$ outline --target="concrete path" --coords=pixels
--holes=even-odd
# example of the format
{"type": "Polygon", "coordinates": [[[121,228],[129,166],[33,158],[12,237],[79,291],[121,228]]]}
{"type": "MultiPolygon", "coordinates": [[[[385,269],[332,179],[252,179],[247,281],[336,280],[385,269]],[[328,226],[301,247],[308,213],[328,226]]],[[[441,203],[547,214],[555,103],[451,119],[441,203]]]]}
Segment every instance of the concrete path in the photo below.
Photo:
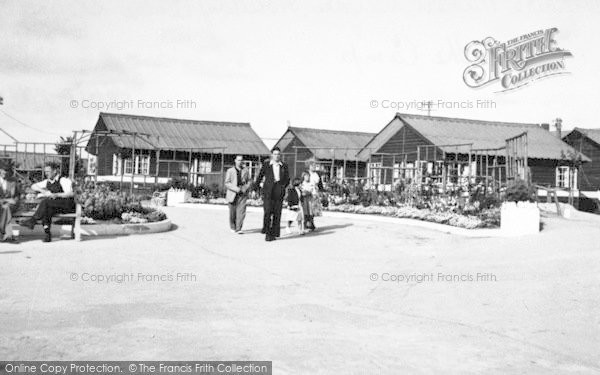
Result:
{"type": "Polygon", "coordinates": [[[260,232],[261,213],[249,212],[244,235],[231,234],[228,228],[226,211],[185,208],[164,209],[178,228],[166,233],[87,240],[79,243],[67,240],[44,244],[37,240],[0,247],[0,357],[7,359],[118,360],[272,360],[275,374],[344,374],[517,373],[600,373],[600,245],[600,220],[596,217],[574,220],[546,218],[543,232],[534,236],[507,238],[472,238],[392,223],[334,217],[317,218],[318,232],[304,236],[294,236],[266,244],[260,232]]]}

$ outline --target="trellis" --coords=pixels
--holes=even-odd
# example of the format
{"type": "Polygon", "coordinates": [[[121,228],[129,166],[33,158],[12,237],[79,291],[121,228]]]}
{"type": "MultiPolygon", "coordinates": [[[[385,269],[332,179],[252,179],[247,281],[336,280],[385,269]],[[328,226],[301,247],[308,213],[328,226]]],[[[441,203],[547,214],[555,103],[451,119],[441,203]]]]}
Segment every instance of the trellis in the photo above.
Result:
{"type": "Polygon", "coordinates": [[[74,177],[75,171],[75,161],[77,156],[79,156],[79,160],[83,160],[83,154],[85,147],[73,146],[72,142],[59,142],[55,143],[43,142],[26,142],[16,141],[12,144],[6,144],[0,145],[0,159],[5,160],[11,160],[14,164],[15,172],[19,177],[30,179],[32,175],[41,174],[35,177],[43,177],[44,166],[49,162],[57,162],[60,167],[60,173],[63,173],[63,161],[68,160],[70,168],[69,175],[74,177]],[[69,155],[56,154],[55,147],[60,144],[71,147],[69,155]]]}
{"type": "MultiPolygon", "coordinates": [[[[420,190],[422,186],[431,182],[438,185],[442,194],[447,192],[450,184],[463,185],[469,188],[474,185],[484,186],[487,191],[499,194],[504,186],[518,178],[529,181],[527,132],[525,132],[505,140],[505,146],[494,148],[474,148],[472,143],[418,145],[416,152],[398,153],[377,153],[369,155],[369,180],[372,186],[381,182],[381,176],[385,186],[388,180],[388,172],[406,181],[407,172],[411,176],[410,183],[420,190]],[[429,162],[432,164],[432,173],[428,173],[429,162]],[[387,158],[392,158],[391,164],[385,162],[387,158]],[[407,162],[411,155],[413,163],[407,162]]],[[[392,177],[391,181],[393,186],[396,177],[392,177]]]]}
{"type": "Polygon", "coordinates": [[[356,156],[360,150],[365,149],[361,147],[317,147],[293,146],[294,152],[292,153],[282,153],[283,161],[289,161],[289,157],[293,156],[294,163],[291,171],[292,175],[297,175],[299,170],[298,165],[300,164],[301,168],[309,162],[313,162],[321,166],[330,166],[329,177],[328,175],[330,181],[336,181],[338,177],[333,174],[337,163],[335,162],[342,162],[343,173],[342,180],[348,179],[356,181],[366,178],[366,176],[359,175],[359,167],[360,163],[365,163],[356,156]],[[330,151],[330,158],[317,158],[312,156],[307,159],[299,160],[299,150],[308,150],[312,153],[310,150],[326,150],[330,151]],[[348,155],[348,152],[355,151],[355,158],[337,157],[338,153],[343,152],[343,155],[348,155]],[[348,176],[348,167],[354,167],[354,176],[348,176]]]}
{"type": "MultiPolygon", "coordinates": [[[[201,175],[220,175],[222,180],[224,176],[225,150],[226,146],[204,147],[176,148],[163,147],[159,146],[160,136],[156,136],[149,134],[140,132],[120,131],[96,131],[83,130],[78,132],[74,132],[74,143],[88,142],[93,141],[93,145],[97,156],[104,141],[112,137],[128,137],[132,138],[131,147],[132,163],[132,172],[130,176],[130,191],[132,194],[134,186],[136,174],[135,159],[136,151],[144,150],[148,150],[150,154],[154,153],[156,162],[154,174],[149,176],[152,184],[157,187],[159,183],[160,171],[161,164],[167,163],[167,178],[172,178],[172,172],[170,169],[172,163],[183,164],[187,164],[187,182],[197,181],[196,176],[200,174],[194,167],[193,154],[209,154],[211,166],[213,165],[215,155],[220,155],[220,170],[216,172],[204,173],[201,175]],[[142,148],[138,148],[136,141],[146,144],[147,147],[142,148]],[[171,158],[160,157],[165,153],[172,153],[171,158]],[[186,159],[180,159],[176,157],[182,154],[186,155],[186,159]]],[[[125,167],[121,168],[119,186],[122,189],[125,177],[125,167]]],[[[98,182],[98,168],[96,168],[95,173],[93,177],[95,182],[98,182]]],[[[143,178],[142,182],[145,187],[148,175],[142,174],[143,178]]]]}

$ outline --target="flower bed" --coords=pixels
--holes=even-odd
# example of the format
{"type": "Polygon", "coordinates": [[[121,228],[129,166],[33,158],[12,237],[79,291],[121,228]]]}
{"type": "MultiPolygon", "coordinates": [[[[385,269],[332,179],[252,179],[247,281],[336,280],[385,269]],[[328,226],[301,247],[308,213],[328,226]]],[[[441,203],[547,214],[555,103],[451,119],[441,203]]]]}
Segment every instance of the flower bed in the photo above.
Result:
{"type": "Polygon", "coordinates": [[[77,193],[77,199],[82,207],[82,219],[81,223],[87,225],[102,223],[115,224],[138,224],[163,221],[168,217],[161,211],[156,209],[142,206],[140,197],[124,192],[114,191],[107,185],[99,185],[95,186],[91,185],[83,186],[77,193]]]}
{"type": "Polygon", "coordinates": [[[420,209],[409,206],[402,206],[398,207],[390,206],[367,206],[347,204],[331,205],[324,209],[333,212],[341,212],[359,214],[371,214],[402,218],[407,218],[449,225],[468,229],[497,227],[499,224],[499,209],[494,209],[484,210],[480,215],[466,215],[448,211],[444,212],[438,212],[428,209],[420,209]]]}
{"type": "MultiPolygon", "coordinates": [[[[367,206],[344,203],[340,200],[330,200],[329,204],[324,209],[325,211],[350,213],[357,214],[370,214],[401,218],[407,218],[443,224],[469,229],[499,227],[500,223],[500,208],[479,209],[478,205],[472,209],[473,214],[456,212],[446,206],[442,207],[436,204],[434,209],[426,208],[418,208],[407,205],[373,205],[367,206]]],[[[191,198],[186,203],[194,203],[224,205],[228,203],[224,198],[191,198]]],[[[248,206],[262,206],[262,199],[248,199],[248,206]]]]}
{"type": "MultiPolygon", "coordinates": [[[[188,203],[213,204],[218,205],[226,205],[227,203],[226,198],[212,198],[202,197],[200,198],[190,198],[185,202],[188,203]]],[[[258,198],[258,199],[249,198],[247,201],[247,206],[258,207],[262,207],[263,203],[262,199],[258,198]]]]}

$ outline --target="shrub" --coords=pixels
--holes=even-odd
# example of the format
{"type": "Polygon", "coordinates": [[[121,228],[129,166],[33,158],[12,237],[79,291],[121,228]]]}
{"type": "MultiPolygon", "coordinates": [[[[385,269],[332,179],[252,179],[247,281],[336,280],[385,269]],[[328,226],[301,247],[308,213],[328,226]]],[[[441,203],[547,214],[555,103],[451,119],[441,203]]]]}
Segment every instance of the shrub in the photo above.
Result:
{"type": "Polygon", "coordinates": [[[534,187],[521,179],[517,180],[506,189],[505,196],[505,200],[512,202],[527,201],[531,202],[535,201],[535,197],[536,193],[534,187]]]}

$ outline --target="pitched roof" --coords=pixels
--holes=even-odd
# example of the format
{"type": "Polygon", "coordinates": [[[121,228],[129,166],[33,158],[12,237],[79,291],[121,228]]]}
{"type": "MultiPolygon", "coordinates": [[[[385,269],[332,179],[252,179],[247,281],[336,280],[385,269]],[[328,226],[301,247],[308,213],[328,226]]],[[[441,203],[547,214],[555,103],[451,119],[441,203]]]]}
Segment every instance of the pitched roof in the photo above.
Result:
{"type": "Polygon", "coordinates": [[[575,127],[572,131],[577,131],[599,145],[600,145],[600,129],[590,129],[575,127]]]}
{"type": "MultiPolygon", "coordinates": [[[[432,143],[436,145],[443,145],[439,148],[447,152],[456,152],[457,148],[446,145],[472,143],[473,149],[491,149],[505,146],[505,140],[525,132],[528,134],[528,158],[551,159],[560,160],[569,152],[576,152],[576,150],[548,131],[533,123],[515,123],[429,116],[397,113],[393,120],[360,151],[359,156],[363,160],[368,158],[370,153],[376,153],[394,135],[406,124],[410,126],[432,143]]],[[[458,148],[458,153],[466,153],[470,147],[458,148]]],[[[589,161],[589,157],[582,156],[584,161],[589,161]]]]}
{"type": "Polygon", "coordinates": [[[277,143],[276,145],[283,150],[292,140],[294,135],[306,146],[317,159],[354,159],[358,151],[370,140],[377,134],[373,133],[358,132],[296,127],[288,127],[287,131],[277,143]]]}
{"type": "MultiPolygon", "coordinates": [[[[99,128],[100,123],[105,124],[106,130],[116,132],[136,132],[149,134],[148,140],[152,145],[139,139],[134,143],[137,149],[154,149],[153,145],[162,150],[181,150],[193,148],[198,149],[206,148],[206,152],[220,153],[223,146],[225,154],[265,155],[269,154],[269,150],[248,123],[187,120],[122,114],[100,113],[95,130],[99,128]]],[[[133,148],[133,136],[113,136],[112,139],[119,148],[133,148]]],[[[88,148],[92,153],[91,140],[88,144],[88,148]]]]}

